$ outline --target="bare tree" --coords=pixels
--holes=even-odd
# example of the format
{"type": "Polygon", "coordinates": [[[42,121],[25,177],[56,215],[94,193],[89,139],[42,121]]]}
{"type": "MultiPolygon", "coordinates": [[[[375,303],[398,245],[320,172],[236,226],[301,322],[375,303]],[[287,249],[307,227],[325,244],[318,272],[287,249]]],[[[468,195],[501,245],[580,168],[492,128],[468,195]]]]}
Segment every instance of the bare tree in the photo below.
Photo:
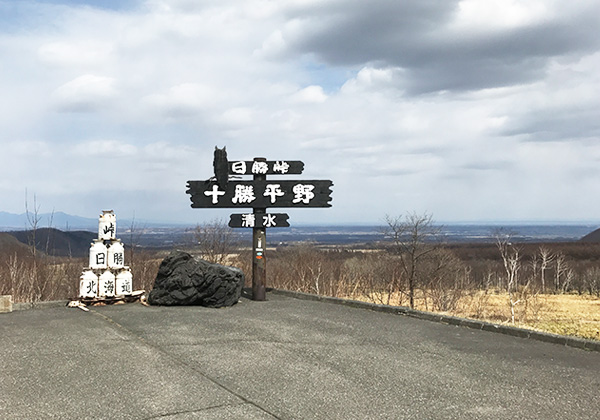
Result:
{"type": "Polygon", "coordinates": [[[575,271],[569,266],[568,265],[565,271],[565,275],[564,280],[562,286],[562,293],[565,293],[571,289],[571,286],[575,277],[575,271]]]}
{"type": "MultiPolygon", "coordinates": [[[[324,287],[328,282],[325,275],[329,276],[333,273],[327,272],[327,257],[324,252],[317,249],[314,244],[306,243],[301,243],[277,252],[279,261],[285,266],[285,270],[280,270],[274,269],[272,279],[286,289],[319,294],[324,294],[324,287]]],[[[272,260],[274,264],[276,260],[272,260]]]]}
{"type": "Polygon", "coordinates": [[[545,272],[548,268],[549,265],[553,260],[555,256],[551,252],[548,248],[544,246],[539,246],[540,264],[540,271],[541,289],[542,293],[545,293],[545,272]]]}
{"type": "Polygon", "coordinates": [[[345,288],[350,291],[349,296],[354,296],[358,294],[376,303],[390,305],[393,299],[397,305],[402,306],[406,293],[401,272],[399,268],[398,258],[387,254],[374,253],[367,255],[358,255],[344,261],[342,267],[342,271],[344,279],[349,285],[345,288]]]}
{"type": "Polygon", "coordinates": [[[583,275],[583,283],[590,295],[595,295],[600,298],[600,268],[595,266],[587,268],[583,275]]]}
{"type": "Polygon", "coordinates": [[[536,253],[534,253],[530,255],[529,264],[531,270],[530,275],[531,276],[531,280],[535,281],[537,279],[538,273],[539,263],[538,258],[536,253]]]}
{"type": "Polygon", "coordinates": [[[123,244],[127,253],[126,263],[130,266],[133,278],[134,289],[148,290],[152,289],[161,259],[157,256],[156,252],[142,246],[142,237],[147,231],[147,226],[139,224],[136,220],[135,212],[134,212],[129,225],[127,229],[123,230],[123,237],[127,234],[128,240],[123,244]]]}
{"type": "Polygon", "coordinates": [[[422,214],[418,214],[413,212],[405,216],[391,217],[387,215],[385,219],[387,226],[382,230],[385,236],[392,239],[393,243],[392,247],[394,252],[399,255],[400,264],[402,273],[408,284],[409,302],[411,308],[415,307],[415,291],[418,287],[423,285],[427,277],[426,273],[422,273],[425,260],[435,251],[441,247],[440,234],[441,228],[433,223],[432,215],[426,213],[422,214]]]}
{"type": "Polygon", "coordinates": [[[555,264],[555,277],[554,281],[555,285],[555,291],[557,292],[562,291],[563,287],[562,286],[562,278],[566,276],[569,268],[567,264],[565,255],[561,252],[558,252],[555,256],[554,260],[555,264]]]}
{"type": "MultiPolygon", "coordinates": [[[[41,217],[39,213],[40,206],[37,203],[37,198],[35,194],[33,196],[33,209],[30,211],[28,192],[26,189],[25,194],[25,204],[26,216],[29,230],[28,235],[28,242],[31,255],[31,260],[29,269],[23,277],[23,283],[27,285],[27,289],[28,301],[34,302],[42,300],[47,290],[49,282],[48,271],[49,265],[43,261],[44,255],[38,254],[38,234],[41,217]]],[[[49,243],[47,241],[45,250],[48,254],[49,243]]],[[[50,235],[48,231],[48,241],[50,235]]]]}
{"type": "Polygon", "coordinates": [[[496,231],[496,243],[501,255],[501,256],[507,277],[507,282],[506,286],[508,294],[511,313],[511,320],[514,325],[515,322],[515,306],[522,301],[518,296],[518,274],[521,268],[521,258],[520,247],[514,245],[511,241],[511,234],[508,234],[501,231],[496,231]]]}
{"type": "Polygon", "coordinates": [[[196,226],[194,234],[198,248],[204,259],[213,263],[224,264],[229,256],[237,252],[239,245],[239,237],[237,233],[220,219],[215,220],[196,226]]]}
{"type": "MultiPolygon", "coordinates": [[[[432,309],[436,311],[450,311],[455,309],[468,288],[470,288],[469,281],[469,270],[450,250],[441,248],[436,250],[431,254],[431,258],[427,258],[426,267],[428,278],[424,280],[427,291],[423,296],[431,298],[432,309]]],[[[425,301],[425,309],[429,310],[427,299],[425,301]]]]}
{"type": "Polygon", "coordinates": [[[33,196],[33,209],[34,210],[30,211],[29,206],[28,193],[26,189],[25,194],[25,204],[26,216],[29,229],[29,243],[30,249],[34,258],[37,256],[37,232],[39,227],[39,223],[41,219],[39,212],[40,207],[37,204],[37,198],[35,194],[33,196]]]}
{"type": "Polygon", "coordinates": [[[129,227],[125,233],[129,233],[129,237],[127,242],[129,253],[127,261],[128,261],[128,264],[134,266],[136,262],[137,256],[137,251],[141,246],[140,244],[142,235],[146,232],[146,226],[140,226],[136,221],[135,213],[134,211],[129,227]]]}

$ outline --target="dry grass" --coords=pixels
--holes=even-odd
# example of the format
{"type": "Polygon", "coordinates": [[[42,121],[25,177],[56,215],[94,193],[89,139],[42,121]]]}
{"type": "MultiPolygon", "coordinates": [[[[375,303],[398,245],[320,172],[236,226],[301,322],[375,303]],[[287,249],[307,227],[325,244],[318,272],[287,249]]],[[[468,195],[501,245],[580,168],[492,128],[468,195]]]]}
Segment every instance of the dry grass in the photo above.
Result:
{"type": "MultiPolygon", "coordinates": [[[[521,301],[515,306],[516,314],[515,326],[564,335],[568,335],[591,339],[600,340],[600,298],[588,295],[565,294],[559,295],[542,294],[530,295],[521,295],[521,301]]],[[[454,311],[443,313],[450,315],[510,325],[511,316],[509,298],[507,293],[477,291],[466,295],[461,298],[457,307],[454,311]]],[[[358,300],[381,303],[387,303],[387,296],[378,295],[376,296],[353,296],[352,298],[358,300]]],[[[416,297],[416,309],[432,311],[431,305],[427,303],[421,290],[416,297]]],[[[400,303],[401,296],[390,296],[389,303],[407,305],[406,298],[400,303]]]]}
{"type": "MultiPolygon", "coordinates": [[[[571,335],[591,339],[600,340],[600,298],[588,295],[563,294],[561,295],[537,294],[522,297],[521,301],[515,306],[516,312],[516,326],[565,335],[571,335]]],[[[487,320],[492,322],[509,323],[510,317],[510,307],[508,293],[490,293],[478,292],[465,299],[462,305],[452,314],[458,316],[487,320]]]]}

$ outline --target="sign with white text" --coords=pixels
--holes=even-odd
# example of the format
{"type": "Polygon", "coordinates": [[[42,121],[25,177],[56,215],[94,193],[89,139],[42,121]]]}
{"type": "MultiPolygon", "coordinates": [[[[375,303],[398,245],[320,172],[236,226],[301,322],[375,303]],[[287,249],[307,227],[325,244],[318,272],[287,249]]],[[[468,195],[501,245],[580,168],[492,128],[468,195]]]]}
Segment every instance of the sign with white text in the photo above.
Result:
{"type": "Polygon", "coordinates": [[[233,175],[256,175],[260,174],[267,175],[291,175],[302,174],[304,167],[304,163],[300,161],[228,161],[229,169],[229,173],[233,175]]]}
{"type": "Polygon", "coordinates": [[[220,149],[215,147],[213,164],[214,176],[207,180],[191,180],[187,182],[187,192],[190,196],[192,208],[252,208],[252,213],[231,214],[229,224],[233,228],[253,228],[252,296],[254,300],[264,301],[266,292],[266,228],[289,227],[288,213],[267,213],[266,209],[271,207],[298,208],[331,207],[332,182],[328,180],[283,180],[267,179],[267,175],[297,175],[303,173],[304,163],[300,161],[269,161],[264,158],[256,158],[251,161],[228,161],[226,147],[220,149]],[[235,180],[245,175],[253,175],[253,180],[235,180]]]}
{"type": "Polygon", "coordinates": [[[331,192],[332,182],[324,180],[310,180],[300,181],[279,180],[275,181],[229,181],[224,191],[215,183],[203,181],[188,181],[188,188],[187,193],[191,194],[192,208],[227,208],[246,207],[257,208],[280,207],[331,207],[331,192]]]}
{"type": "Polygon", "coordinates": [[[260,214],[254,213],[247,213],[245,214],[231,214],[230,217],[229,226],[233,228],[264,228],[285,227],[289,227],[288,214],[282,213],[264,213],[260,214]]]}

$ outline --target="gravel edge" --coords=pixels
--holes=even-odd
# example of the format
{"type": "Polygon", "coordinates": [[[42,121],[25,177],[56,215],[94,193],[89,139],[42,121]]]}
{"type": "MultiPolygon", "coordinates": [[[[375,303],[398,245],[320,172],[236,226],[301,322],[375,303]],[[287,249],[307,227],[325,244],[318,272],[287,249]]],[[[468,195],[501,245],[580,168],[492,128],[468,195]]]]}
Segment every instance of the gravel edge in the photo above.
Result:
{"type": "Polygon", "coordinates": [[[32,302],[22,303],[12,303],[12,311],[18,311],[34,309],[42,309],[62,307],[66,307],[70,300],[60,300],[58,301],[46,301],[38,302],[30,303],[32,302]]]}

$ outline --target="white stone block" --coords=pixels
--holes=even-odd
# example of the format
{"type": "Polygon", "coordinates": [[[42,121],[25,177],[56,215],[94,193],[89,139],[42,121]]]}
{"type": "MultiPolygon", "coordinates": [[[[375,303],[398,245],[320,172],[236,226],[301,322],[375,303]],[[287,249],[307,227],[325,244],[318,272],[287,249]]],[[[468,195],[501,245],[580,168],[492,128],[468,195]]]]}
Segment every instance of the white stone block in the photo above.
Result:
{"type": "Polygon", "coordinates": [[[80,278],[79,296],[83,298],[93,298],[97,296],[98,292],[98,276],[94,272],[90,270],[85,270],[82,274],[80,278]]]}
{"type": "Polygon", "coordinates": [[[100,297],[111,297],[115,296],[115,275],[109,270],[105,270],[99,277],[99,291],[98,293],[100,297]]]}

